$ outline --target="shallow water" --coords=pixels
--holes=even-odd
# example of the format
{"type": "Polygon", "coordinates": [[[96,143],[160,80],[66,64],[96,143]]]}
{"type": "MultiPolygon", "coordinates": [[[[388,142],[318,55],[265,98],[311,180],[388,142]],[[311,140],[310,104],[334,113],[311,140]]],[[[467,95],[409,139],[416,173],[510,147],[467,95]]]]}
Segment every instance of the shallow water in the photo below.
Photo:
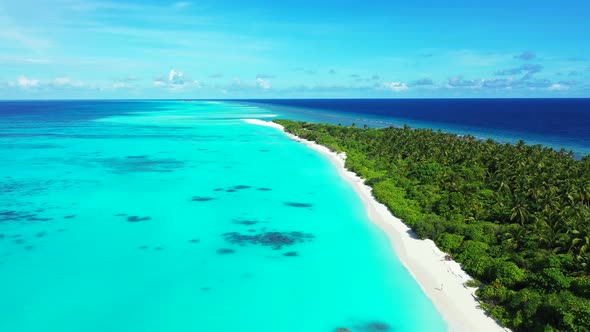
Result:
{"type": "Polygon", "coordinates": [[[399,261],[384,234],[368,221],[361,201],[326,158],[275,129],[244,123],[243,118],[272,118],[271,111],[229,103],[169,102],[132,102],[0,103],[0,331],[110,331],[114,332],[215,331],[333,331],[340,326],[355,331],[377,331],[388,326],[390,331],[445,331],[445,325],[435,308],[399,261]]]}

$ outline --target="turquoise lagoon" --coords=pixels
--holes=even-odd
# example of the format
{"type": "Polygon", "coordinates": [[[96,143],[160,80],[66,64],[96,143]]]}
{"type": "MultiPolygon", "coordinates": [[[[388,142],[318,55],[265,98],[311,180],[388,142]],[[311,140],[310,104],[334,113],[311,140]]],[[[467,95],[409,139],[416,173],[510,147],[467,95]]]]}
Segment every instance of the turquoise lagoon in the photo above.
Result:
{"type": "Polygon", "coordinates": [[[165,331],[328,332],[342,326],[354,331],[442,331],[447,328],[439,313],[395,255],[386,236],[368,220],[362,202],[325,157],[286,136],[281,130],[244,123],[243,118],[273,119],[274,114],[264,108],[228,103],[206,102],[156,101],[152,102],[74,102],[0,103],[0,332],[58,331],[161,332],[165,331]]]}

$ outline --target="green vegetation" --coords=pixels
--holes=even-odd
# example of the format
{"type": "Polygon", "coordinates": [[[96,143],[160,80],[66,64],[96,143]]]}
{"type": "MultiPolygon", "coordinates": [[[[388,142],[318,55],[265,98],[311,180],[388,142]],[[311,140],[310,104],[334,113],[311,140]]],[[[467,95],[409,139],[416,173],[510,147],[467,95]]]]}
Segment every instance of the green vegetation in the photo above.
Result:
{"type": "Polygon", "coordinates": [[[463,264],[463,269],[482,283],[477,293],[485,309],[500,322],[516,331],[590,331],[590,155],[576,161],[571,153],[537,146],[499,144],[491,140],[482,141],[470,136],[461,136],[428,130],[403,128],[367,129],[277,120],[288,132],[324,145],[336,151],[347,153],[346,167],[363,177],[373,189],[374,196],[411,227],[419,237],[432,239],[455,260],[463,264]]]}

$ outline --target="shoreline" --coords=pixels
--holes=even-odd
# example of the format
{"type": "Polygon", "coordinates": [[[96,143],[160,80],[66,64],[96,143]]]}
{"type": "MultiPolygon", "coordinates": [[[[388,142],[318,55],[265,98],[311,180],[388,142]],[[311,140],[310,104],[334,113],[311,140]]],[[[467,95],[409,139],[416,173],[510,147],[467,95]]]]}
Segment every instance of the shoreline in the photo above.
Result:
{"type": "Polygon", "coordinates": [[[484,332],[491,331],[510,331],[500,326],[493,318],[486,315],[485,311],[478,307],[479,303],[474,296],[475,289],[464,285],[471,277],[462,270],[459,263],[445,260],[445,253],[439,250],[432,240],[422,240],[415,237],[408,226],[390,213],[386,206],[378,202],[372,195],[372,188],[364,184],[364,180],[354,173],[345,168],[345,153],[338,154],[325,147],[314,142],[303,139],[284,131],[284,127],[278,124],[257,119],[243,119],[246,123],[265,126],[280,129],[291,138],[322,154],[329,159],[336,168],[340,176],[351,185],[364,204],[369,220],[379,227],[388,237],[397,256],[427,296],[431,300],[446,323],[449,331],[479,331],[484,332]]]}

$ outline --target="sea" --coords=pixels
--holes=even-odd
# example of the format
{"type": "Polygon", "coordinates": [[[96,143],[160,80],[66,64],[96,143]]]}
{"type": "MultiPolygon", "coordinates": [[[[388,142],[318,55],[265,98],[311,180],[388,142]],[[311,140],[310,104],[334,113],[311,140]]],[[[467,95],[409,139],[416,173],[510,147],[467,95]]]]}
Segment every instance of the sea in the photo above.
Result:
{"type": "Polygon", "coordinates": [[[250,100],[214,101],[188,100],[118,101],[0,101],[0,331],[13,332],[105,332],[161,332],[176,331],[221,332],[331,332],[341,328],[353,332],[390,331],[446,331],[447,323],[397,257],[385,234],[369,221],[360,198],[324,156],[291,139],[278,129],[247,123],[244,119],[270,120],[279,118],[373,127],[403,126],[438,129],[511,143],[519,140],[572,151],[580,158],[590,151],[590,102],[586,100],[250,100]]]}
{"type": "Polygon", "coordinates": [[[326,157],[291,139],[279,129],[246,123],[244,119],[272,120],[280,115],[270,108],[235,102],[199,101],[0,101],[0,332],[188,332],[293,332],[442,331],[447,329],[445,321],[397,257],[384,233],[368,220],[363,203],[326,157]]]}
{"type": "Polygon", "coordinates": [[[244,100],[240,102],[275,109],[278,113],[291,118],[301,119],[305,121],[337,124],[375,127],[379,128],[392,126],[397,127],[407,125],[413,128],[424,128],[443,131],[463,135],[471,135],[483,139],[491,138],[499,142],[513,144],[521,140],[530,145],[538,144],[560,150],[572,151],[577,158],[590,154],[590,99],[571,99],[310,99],[274,100],[244,100]]]}

